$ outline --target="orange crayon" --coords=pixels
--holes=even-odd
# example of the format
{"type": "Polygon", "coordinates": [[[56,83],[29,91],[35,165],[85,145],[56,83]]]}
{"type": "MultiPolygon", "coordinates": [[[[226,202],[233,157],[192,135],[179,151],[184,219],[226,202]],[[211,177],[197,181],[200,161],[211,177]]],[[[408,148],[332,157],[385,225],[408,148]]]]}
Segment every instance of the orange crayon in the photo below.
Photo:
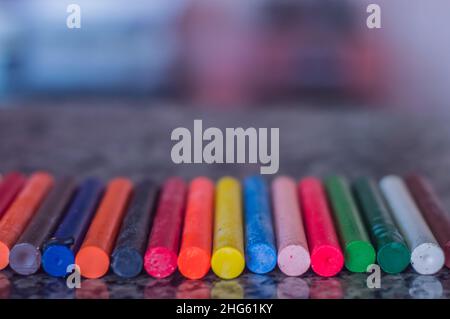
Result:
{"type": "Polygon", "coordinates": [[[106,191],[80,249],[76,256],[76,264],[80,267],[81,275],[87,278],[95,279],[101,277],[106,274],[109,268],[110,261],[109,257],[116,239],[133,187],[132,183],[129,179],[123,178],[117,178],[110,181],[107,187],[106,191]]]}
{"type": "Polygon", "coordinates": [[[210,265],[212,241],[213,213],[214,185],[212,181],[204,177],[199,177],[192,181],[189,188],[185,221],[180,252],[178,259],[178,267],[181,274],[190,279],[199,279],[205,276],[210,269],[210,265]]]}
{"type": "Polygon", "coordinates": [[[44,172],[37,172],[30,177],[25,186],[8,209],[0,222],[0,270],[8,266],[9,262],[9,252],[20,236],[35,212],[53,185],[54,181],[52,176],[44,172]]]}

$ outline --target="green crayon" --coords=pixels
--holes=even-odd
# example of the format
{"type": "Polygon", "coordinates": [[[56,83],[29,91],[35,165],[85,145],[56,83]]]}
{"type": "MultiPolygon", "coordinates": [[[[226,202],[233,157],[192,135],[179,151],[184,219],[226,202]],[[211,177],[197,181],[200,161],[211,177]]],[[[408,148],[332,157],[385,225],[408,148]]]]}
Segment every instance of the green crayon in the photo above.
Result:
{"type": "Polygon", "coordinates": [[[410,263],[410,252],[401,234],[397,228],[377,185],[372,179],[362,177],[358,179],[354,184],[354,189],[356,197],[360,205],[363,218],[365,221],[372,239],[377,250],[377,262],[383,270],[388,273],[395,274],[404,270],[410,263]]]}
{"type": "Polygon", "coordinates": [[[334,218],[344,252],[345,261],[345,265],[348,270],[352,272],[366,272],[369,265],[374,264],[376,257],[375,250],[371,243],[368,235],[365,229],[364,224],[352,195],[350,188],[346,180],[339,176],[331,176],[325,180],[325,184],[333,210],[334,218]]]}

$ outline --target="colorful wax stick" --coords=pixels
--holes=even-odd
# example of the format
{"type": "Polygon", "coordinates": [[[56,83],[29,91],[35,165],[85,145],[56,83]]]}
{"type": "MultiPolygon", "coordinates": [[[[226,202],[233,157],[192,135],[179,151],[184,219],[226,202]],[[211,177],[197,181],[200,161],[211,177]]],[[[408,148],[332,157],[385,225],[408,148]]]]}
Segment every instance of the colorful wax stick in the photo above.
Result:
{"type": "Polygon", "coordinates": [[[393,216],[411,251],[411,263],[414,269],[420,274],[433,274],[439,271],[444,264],[445,260],[444,253],[440,247],[416,205],[403,180],[396,176],[391,175],[383,178],[380,182],[381,188],[392,210],[393,216]]]}
{"type": "Polygon", "coordinates": [[[105,193],[81,247],[76,256],[75,262],[80,267],[81,275],[87,278],[93,279],[101,277],[107,273],[110,263],[109,257],[116,239],[119,229],[125,213],[129,198],[133,188],[133,184],[129,179],[123,178],[115,178],[108,183],[105,193]]]}
{"type": "Polygon", "coordinates": [[[130,278],[137,276],[142,271],[143,265],[143,257],[147,243],[148,235],[150,230],[151,222],[153,218],[153,213],[158,191],[156,184],[151,181],[146,180],[139,183],[135,189],[127,212],[121,227],[117,240],[115,248],[112,255],[111,267],[115,274],[121,277],[130,278]]]}
{"type": "Polygon", "coordinates": [[[230,279],[235,278],[241,274],[245,267],[242,206],[241,189],[239,181],[231,177],[223,177],[218,181],[216,189],[215,215],[214,226],[213,253],[211,261],[211,265],[212,269],[217,276],[223,279],[230,279]]]}
{"type": "Polygon", "coordinates": [[[212,181],[204,177],[198,177],[191,182],[189,187],[185,219],[180,252],[178,258],[178,267],[181,274],[190,279],[199,279],[205,276],[210,268],[212,239],[213,217],[214,193],[214,185],[212,181]]]}
{"type": "Polygon", "coordinates": [[[259,274],[263,274],[272,271],[275,267],[277,263],[277,252],[275,246],[275,237],[273,229],[272,216],[269,200],[270,199],[267,185],[263,178],[259,176],[248,177],[244,182],[245,224],[245,245],[246,262],[247,266],[251,271],[259,274]]]}
{"type": "Polygon", "coordinates": [[[428,180],[422,176],[416,175],[410,175],[406,177],[406,183],[430,228],[443,249],[445,254],[445,265],[450,269],[450,213],[445,209],[443,204],[435,192],[428,180]]]}
{"type": "Polygon", "coordinates": [[[89,178],[81,183],[73,200],[66,212],[62,221],[51,238],[46,242],[42,256],[42,265],[44,270],[52,276],[59,277],[63,277],[67,275],[67,267],[75,263],[75,254],[81,245],[90,223],[97,207],[102,192],[103,186],[101,182],[95,178],[89,178]]]}
{"type": "Polygon", "coordinates": [[[374,264],[376,259],[376,252],[370,241],[369,237],[365,229],[364,224],[352,195],[348,183],[344,178],[337,176],[332,176],[325,180],[326,187],[331,203],[338,231],[344,250],[345,265],[348,270],[354,272],[366,272],[368,266],[374,264]]]}
{"type": "Polygon", "coordinates": [[[325,191],[320,180],[310,177],[301,180],[298,187],[300,200],[302,207],[307,237],[309,246],[311,253],[311,267],[316,274],[325,277],[330,277],[335,275],[340,272],[344,265],[344,258],[334,226],[332,216],[327,201],[325,191]]]}
{"type": "Polygon", "coordinates": [[[42,172],[37,172],[31,176],[22,190],[18,195],[5,214],[0,222],[0,270],[5,268],[9,262],[9,256],[10,250],[28,224],[33,215],[53,185],[53,177],[46,173],[42,172]]]}
{"type": "Polygon", "coordinates": [[[280,269],[283,273],[289,276],[298,276],[304,273],[309,269],[311,261],[304,229],[294,180],[288,177],[282,176],[276,178],[272,184],[273,203],[274,211],[275,230],[277,235],[278,255],[277,261],[280,269]]]}
{"type": "Polygon", "coordinates": [[[184,217],[185,201],[187,186],[183,179],[174,177],[167,180],[163,185],[155,217],[150,235],[147,249],[144,258],[144,267],[147,273],[156,278],[164,278],[170,276],[177,268],[177,261],[180,239],[184,217]]]}
{"type": "Polygon", "coordinates": [[[21,174],[16,172],[12,172],[3,177],[0,183],[0,220],[4,214],[7,210],[15,198],[22,188],[26,181],[25,176],[21,174]]]}
{"type": "Polygon", "coordinates": [[[388,273],[395,274],[404,270],[410,264],[410,252],[403,237],[397,228],[393,219],[385,203],[378,187],[372,179],[366,178],[359,178],[354,184],[354,191],[361,208],[361,212],[377,250],[377,262],[384,271],[388,273]]]}
{"type": "Polygon", "coordinates": [[[69,204],[76,189],[76,183],[74,179],[70,177],[65,177],[57,180],[54,186],[42,203],[40,207],[34,215],[25,230],[11,250],[9,260],[10,267],[17,273],[23,275],[27,275],[34,274],[40,268],[41,262],[41,254],[43,246],[46,241],[53,233],[63,215],[68,204],[69,204]]]}

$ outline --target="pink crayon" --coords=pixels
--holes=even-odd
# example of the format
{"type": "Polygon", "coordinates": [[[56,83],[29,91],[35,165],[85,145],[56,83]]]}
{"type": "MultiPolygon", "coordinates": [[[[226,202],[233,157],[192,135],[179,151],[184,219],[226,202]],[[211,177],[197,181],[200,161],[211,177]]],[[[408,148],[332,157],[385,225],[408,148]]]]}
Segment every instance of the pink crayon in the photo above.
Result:
{"type": "Polygon", "coordinates": [[[298,276],[306,272],[310,266],[310,257],[297,196],[295,181],[288,177],[281,176],[275,179],[272,184],[274,216],[278,250],[278,256],[277,260],[280,270],[288,276],[298,276]]]}

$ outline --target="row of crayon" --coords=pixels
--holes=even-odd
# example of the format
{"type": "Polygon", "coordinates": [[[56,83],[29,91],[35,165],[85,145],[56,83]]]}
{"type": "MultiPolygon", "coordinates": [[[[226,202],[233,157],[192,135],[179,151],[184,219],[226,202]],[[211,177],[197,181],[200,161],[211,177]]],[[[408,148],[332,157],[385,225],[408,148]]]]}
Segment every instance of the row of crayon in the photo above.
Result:
{"type": "Polygon", "coordinates": [[[318,275],[328,277],[338,274],[344,266],[351,272],[365,272],[368,266],[377,262],[386,273],[401,273],[410,263],[419,274],[434,274],[445,264],[450,267],[450,217],[424,177],[413,175],[404,180],[395,176],[386,176],[379,184],[368,178],[360,178],[351,187],[345,178],[335,176],[327,178],[324,183],[317,178],[304,178],[297,185],[293,179],[281,176],[274,179],[270,191],[266,181],[257,175],[244,180],[242,193],[240,182],[230,176],[220,179],[215,188],[212,181],[204,177],[195,178],[188,186],[181,178],[169,178],[160,189],[152,181],[143,181],[135,185],[127,178],[115,178],[104,187],[98,179],[90,178],[78,185],[72,177],[56,179],[44,172],[38,172],[27,178],[19,173],[10,173],[0,183],[0,270],[9,265],[15,272],[25,275],[36,273],[41,267],[52,276],[62,277],[71,272],[75,264],[85,278],[100,278],[111,268],[118,275],[127,278],[137,276],[143,269],[156,279],[169,276],[178,269],[188,279],[201,279],[211,268],[215,274],[224,279],[231,279],[240,275],[246,266],[250,271],[260,274],[272,271],[276,266],[288,276],[299,276],[310,268],[318,275]]]}

